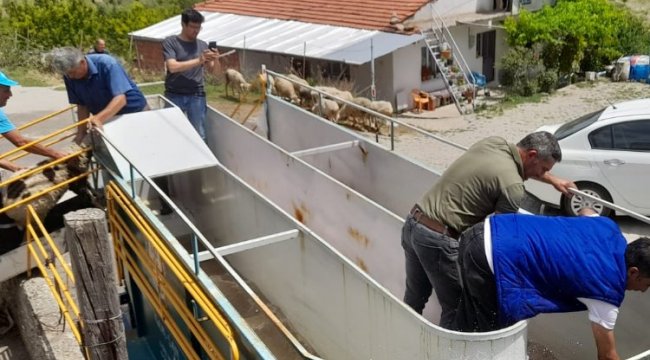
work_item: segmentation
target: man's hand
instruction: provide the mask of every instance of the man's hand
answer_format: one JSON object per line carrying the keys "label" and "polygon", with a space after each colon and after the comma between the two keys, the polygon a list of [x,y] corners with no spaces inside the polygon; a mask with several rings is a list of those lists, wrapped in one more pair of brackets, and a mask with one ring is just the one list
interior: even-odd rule
{"label": "man's hand", "polygon": [[565,195],[569,197],[573,196],[573,193],[572,193],[568,190],[572,188],[574,189],[578,189],[574,182],[565,179],[561,179],[553,176],[555,180],[551,183],[554,187],[557,190]]}
{"label": "man's hand", "polygon": [[200,57],[201,61],[202,64],[209,63],[211,63],[218,58],[219,52],[215,50],[216,51],[213,51],[208,49],[203,51]]}
{"label": "man's hand", "polygon": [[591,322],[592,331],[596,343],[598,356],[598,360],[621,360],[617,353],[615,345],[615,340],[613,330],[608,329],[596,323]]}
{"label": "man's hand", "polygon": [[0,160],[0,167],[1,167],[12,172],[15,172],[19,170],[25,169],[25,167],[19,165],[6,160]]}
{"label": "man's hand", "polygon": [[568,180],[556,177],[549,172],[545,172],[543,176],[536,179],[551,185],[558,191],[569,197],[574,195],[568,190],[572,188],[577,190],[578,188],[573,181]]}
{"label": "man's hand", "polygon": [[99,119],[96,117],[95,117],[91,119],[89,123],[89,127],[92,131],[93,128],[96,128],[100,130],[103,130],[103,122]]}

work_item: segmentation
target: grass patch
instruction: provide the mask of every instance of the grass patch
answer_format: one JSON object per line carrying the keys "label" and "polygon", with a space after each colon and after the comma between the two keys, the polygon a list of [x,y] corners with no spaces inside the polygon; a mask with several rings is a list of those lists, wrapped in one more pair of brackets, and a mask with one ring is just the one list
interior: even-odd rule
{"label": "grass patch", "polygon": [[60,85],[63,86],[63,80],[61,77],[54,74],[47,74],[31,68],[8,68],[3,70],[6,75],[20,83],[21,86],[36,87],[47,87]]}

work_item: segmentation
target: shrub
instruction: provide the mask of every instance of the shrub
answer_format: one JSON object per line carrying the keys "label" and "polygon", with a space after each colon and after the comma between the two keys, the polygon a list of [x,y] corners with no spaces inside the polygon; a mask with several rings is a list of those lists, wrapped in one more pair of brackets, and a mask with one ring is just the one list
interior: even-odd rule
{"label": "shrub", "polygon": [[505,23],[508,41],[511,46],[520,46],[529,47],[536,43],[542,46],[541,56],[547,68],[556,68],[562,74],[583,71],[597,71],[623,54],[646,54],[650,52],[650,30],[639,16],[631,14],[630,10],[606,0],[558,0],[554,7],[546,6],[540,11],[533,13],[523,10],[517,18],[508,18]]}
{"label": "shrub", "polygon": [[539,77],[543,75],[546,71],[538,54],[533,49],[517,46],[507,52],[498,63],[498,66],[501,71],[501,84],[507,87],[514,94],[525,96],[530,96],[538,92],[540,87]]}
{"label": "shrub", "polygon": [[556,69],[549,69],[551,70],[546,70],[539,75],[538,79],[539,85],[539,89],[541,92],[552,93],[557,89],[558,85],[558,73]]}
{"label": "shrub", "polygon": [[135,1],[123,4],[118,1],[110,1],[103,5],[98,5],[89,0],[36,0],[32,1],[6,1],[0,16],[0,67],[21,65],[38,66],[41,54],[55,47],[66,46],[75,46],[87,51],[97,37],[106,39],[108,50],[115,55],[130,59],[130,54],[128,33],[143,28],[180,13],[186,1],[172,1],[163,3],[153,0],[148,0],[151,4]]}

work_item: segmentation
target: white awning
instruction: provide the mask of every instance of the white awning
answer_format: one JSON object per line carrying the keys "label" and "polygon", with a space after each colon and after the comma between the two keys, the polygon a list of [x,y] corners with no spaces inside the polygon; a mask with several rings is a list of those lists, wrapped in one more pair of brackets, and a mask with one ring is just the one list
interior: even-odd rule
{"label": "white awning", "polygon": [[[372,55],[376,58],[421,40],[421,34],[407,35],[368,30],[265,18],[208,12],[202,12],[205,18],[199,38],[205,41],[216,41],[219,46],[230,48],[251,50],[333,61],[359,65],[370,62]],[[129,33],[133,38],[160,41],[168,36],[181,33],[180,15],[143,29]],[[373,49],[371,54],[371,41]]]}

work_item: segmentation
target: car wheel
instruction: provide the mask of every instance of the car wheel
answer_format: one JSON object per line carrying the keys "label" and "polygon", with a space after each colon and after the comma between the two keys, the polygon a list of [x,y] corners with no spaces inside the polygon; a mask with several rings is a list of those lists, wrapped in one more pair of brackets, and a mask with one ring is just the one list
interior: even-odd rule
{"label": "car wheel", "polygon": [[[592,208],[601,216],[609,216],[613,210],[599,203],[587,198],[584,198],[579,195],[575,195],[569,198],[563,195],[562,198],[562,209],[564,213],[570,216],[577,216],[579,211],[583,208],[588,207]],[[602,187],[596,184],[588,183],[584,183],[582,184],[578,184],[578,189],[587,194],[604,200],[612,203],[611,195]]]}

